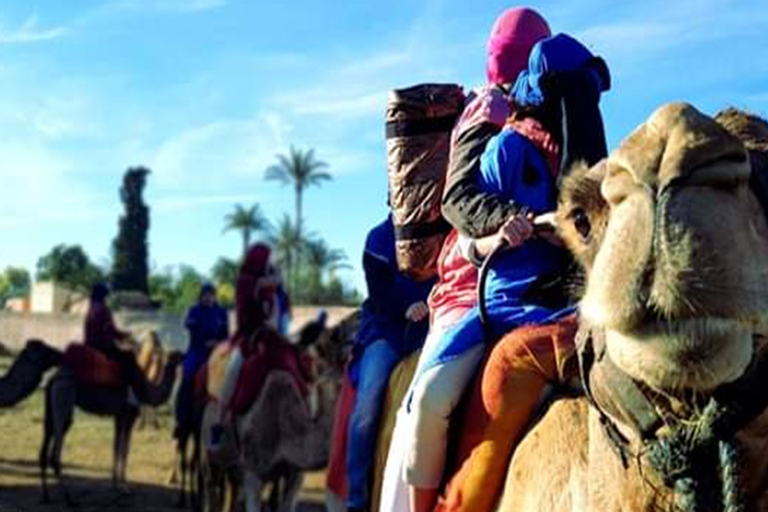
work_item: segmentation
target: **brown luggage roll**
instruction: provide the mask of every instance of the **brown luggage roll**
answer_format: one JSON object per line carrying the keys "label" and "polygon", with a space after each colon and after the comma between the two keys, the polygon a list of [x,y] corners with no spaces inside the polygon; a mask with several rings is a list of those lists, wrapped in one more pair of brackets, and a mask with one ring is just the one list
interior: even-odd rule
{"label": "brown luggage roll", "polygon": [[464,96],[461,86],[454,84],[424,84],[392,91],[389,95],[386,118],[386,128],[390,201],[395,227],[397,260],[399,269],[417,280],[425,280],[435,276],[437,271],[437,260],[444,238],[451,228],[441,214],[441,203],[448,165],[451,131],[464,106]]}

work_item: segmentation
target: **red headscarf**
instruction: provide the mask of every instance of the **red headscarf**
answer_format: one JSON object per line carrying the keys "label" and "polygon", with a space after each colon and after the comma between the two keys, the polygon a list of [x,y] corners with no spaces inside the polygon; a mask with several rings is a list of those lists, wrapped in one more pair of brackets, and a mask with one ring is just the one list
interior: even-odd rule
{"label": "red headscarf", "polygon": [[264,326],[272,314],[272,308],[276,306],[275,295],[275,286],[258,286],[261,279],[278,276],[270,263],[271,250],[266,244],[257,243],[250,248],[241,266],[237,281],[236,290],[237,338],[249,338],[258,329]]}

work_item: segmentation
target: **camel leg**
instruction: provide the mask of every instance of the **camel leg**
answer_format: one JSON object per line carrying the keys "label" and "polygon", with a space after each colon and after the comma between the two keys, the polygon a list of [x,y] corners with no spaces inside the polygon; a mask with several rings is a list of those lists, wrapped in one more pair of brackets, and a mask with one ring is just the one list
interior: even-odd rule
{"label": "camel leg", "polygon": [[296,508],[298,495],[303,483],[303,474],[300,470],[289,470],[285,476],[285,488],[280,505],[277,512],[295,512]]}
{"label": "camel leg", "polygon": [[53,427],[51,413],[51,407],[50,388],[47,387],[45,391],[44,420],[44,432],[39,457],[39,461],[42,496],[42,502],[46,504],[50,503],[50,498],[47,481],[47,470],[51,454],[51,444],[53,433]]}
{"label": "camel leg", "polygon": [[50,391],[53,433],[53,443],[51,449],[49,462],[57,479],[60,491],[67,506],[74,507],[75,503],[70,494],[63,474],[61,461],[64,439],[72,423],[73,414],[76,403],[76,385],[72,379],[64,377],[52,381],[50,385]]}
{"label": "camel leg", "polygon": [[246,469],[244,477],[244,489],[246,512],[260,512],[261,508],[261,492],[263,485],[263,481],[252,471]]}
{"label": "camel leg", "polygon": [[186,506],[186,496],[187,474],[187,445],[188,437],[186,432],[180,433],[177,440],[177,451],[176,456],[178,460],[178,466],[180,474],[180,491],[177,506],[180,508]]}
{"label": "camel leg", "polygon": [[200,501],[200,480],[199,476],[200,472],[200,446],[198,436],[193,434],[192,439],[192,458],[189,464],[190,468],[189,485],[190,488],[189,493],[193,508],[198,509]]}
{"label": "camel leg", "polygon": [[117,489],[119,482],[120,462],[120,458],[122,439],[122,431],[123,427],[122,423],[121,415],[118,415],[114,421],[113,455],[112,478],[112,485],[113,489]]}
{"label": "camel leg", "polygon": [[137,411],[130,406],[126,406],[125,410],[115,418],[114,460],[113,461],[113,486],[123,491],[127,491],[126,479],[127,461],[130,450],[130,443],[133,429],[137,416]]}
{"label": "camel leg", "polygon": [[126,419],[125,426],[123,432],[123,439],[121,453],[121,461],[119,478],[120,484],[125,488],[122,490],[127,490],[127,465],[130,452],[133,430],[137,417],[138,411],[134,409],[130,409],[129,415]]}

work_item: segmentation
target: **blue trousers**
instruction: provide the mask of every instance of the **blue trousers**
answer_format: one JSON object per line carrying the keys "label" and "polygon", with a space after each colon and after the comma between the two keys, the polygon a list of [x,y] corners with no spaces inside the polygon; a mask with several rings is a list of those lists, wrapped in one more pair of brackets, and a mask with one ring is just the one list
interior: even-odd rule
{"label": "blue trousers", "polygon": [[359,362],[359,379],[354,406],[349,419],[347,454],[348,492],[348,507],[369,509],[371,474],[382,406],[385,399],[390,374],[402,357],[386,340],[379,340],[366,347]]}

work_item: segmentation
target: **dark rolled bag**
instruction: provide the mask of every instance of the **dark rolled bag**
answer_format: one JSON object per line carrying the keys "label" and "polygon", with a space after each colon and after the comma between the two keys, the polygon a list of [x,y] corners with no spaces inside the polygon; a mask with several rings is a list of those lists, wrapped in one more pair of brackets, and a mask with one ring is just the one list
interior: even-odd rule
{"label": "dark rolled bag", "polygon": [[396,243],[396,254],[399,269],[414,279],[421,281],[434,277],[437,272],[437,260],[444,240],[451,227],[441,215],[441,201],[447,173],[452,129],[464,106],[465,97],[461,86],[454,84],[420,84],[412,87],[390,91],[387,104],[386,127],[390,205],[394,220]]}

